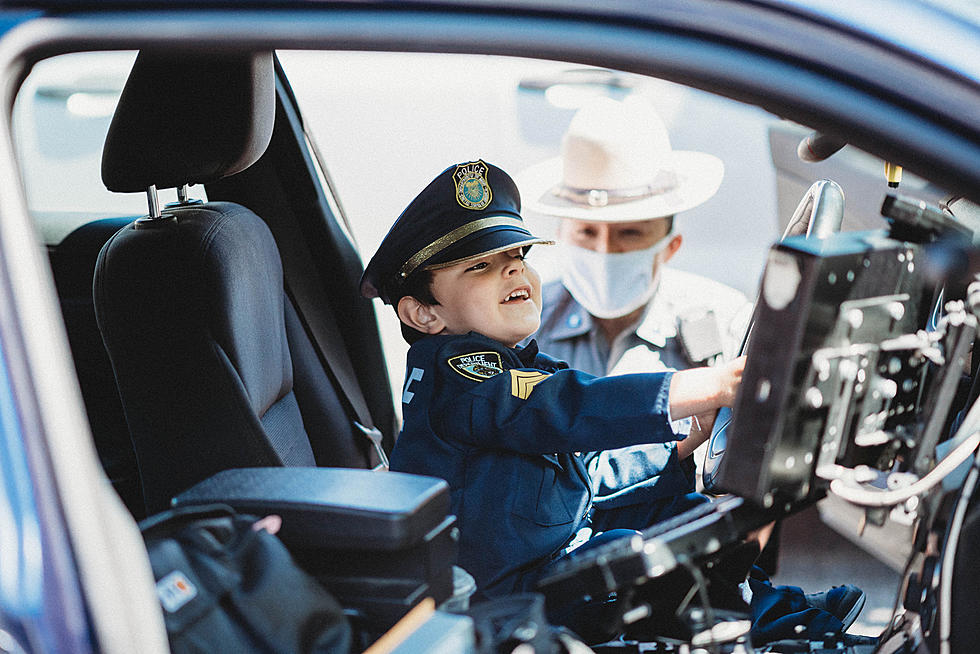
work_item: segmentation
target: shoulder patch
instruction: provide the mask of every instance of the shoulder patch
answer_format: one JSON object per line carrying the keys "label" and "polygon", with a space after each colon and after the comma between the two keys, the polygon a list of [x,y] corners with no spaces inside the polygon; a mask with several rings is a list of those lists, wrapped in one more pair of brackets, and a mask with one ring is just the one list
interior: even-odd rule
{"label": "shoulder patch", "polygon": [[528,399],[535,386],[542,381],[550,376],[548,373],[537,371],[529,371],[525,370],[511,369],[510,372],[512,387],[511,391],[513,396],[523,400]]}
{"label": "shoulder patch", "polygon": [[483,381],[504,372],[500,354],[493,351],[482,351],[450,357],[446,362],[454,371],[467,378],[478,381]]}

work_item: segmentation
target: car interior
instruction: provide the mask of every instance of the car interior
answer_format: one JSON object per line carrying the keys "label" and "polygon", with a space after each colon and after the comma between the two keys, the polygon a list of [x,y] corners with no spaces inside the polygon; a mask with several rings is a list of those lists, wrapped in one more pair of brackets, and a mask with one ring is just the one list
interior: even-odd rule
{"label": "car interior", "polygon": [[[144,52],[137,57],[113,116],[102,157],[102,179],[111,192],[147,193],[148,214],[139,218],[107,218],[85,223],[48,251],[77,369],[98,452],[115,490],[137,520],[164,510],[171,505],[220,501],[241,510],[272,509],[288,517],[281,537],[351,610],[351,619],[362,622],[362,638],[375,637],[426,595],[445,601],[453,592],[454,527],[444,482],[386,471],[396,421],[372,307],[356,293],[360,262],[346,236],[324,232],[327,224],[313,186],[298,186],[294,180],[313,181],[312,164],[296,147],[297,120],[278,97],[272,52],[222,57]],[[156,187],[180,189],[179,201],[160,208]],[[186,196],[190,184],[207,184],[208,203]],[[279,474],[278,466],[304,468],[288,475]],[[330,468],[330,475],[309,474],[312,467]],[[187,93],[175,96],[170,89],[180,84]],[[189,86],[183,70],[197,71]],[[313,504],[319,510],[288,509]]]}
{"label": "car interior", "polygon": [[[132,220],[124,217],[89,222],[71,233],[49,253],[79,374],[98,449],[110,480],[135,516],[163,509],[174,494],[224,468],[269,465],[310,465],[368,468],[380,465],[394,438],[394,415],[370,306],[355,296],[357,259],[345,237],[326,244],[328,235],[307,239],[303,233],[332,222],[312,213],[317,204],[308,199],[315,189],[285,189],[280,179],[297,179],[286,166],[310,166],[287,148],[291,126],[287,112],[276,106],[272,54],[258,61],[199,59],[179,63],[196,68],[200,89],[210,95],[197,104],[173,98],[159,83],[166,71],[181,70],[171,62],[140,58],[115,117],[103,161],[104,180],[111,190],[145,192],[164,171],[176,186],[209,183],[209,198],[234,197],[263,213],[262,221],[239,205],[184,200],[141,222],[150,228],[132,232],[151,239],[167,233],[154,228],[186,213],[216,208],[246,214],[228,224],[240,226],[242,240],[264,237],[262,245],[235,244],[233,235],[228,247],[241,258],[233,267],[219,260],[188,271],[189,256],[206,243],[216,244],[213,227],[202,226],[201,243],[182,243],[188,254],[179,256],[167,245],[147,245],[147,250],[118,255],[112,236]],[[224,287],[224,296],[196,296],[199,275],[208,269],[216,289]],[[258,185],[243,179],[210,184],[250,166]],[[254,434],[253,448],[242,448],[238,435],[222,444],[221,440],[246,428]],[[189,339],[194,331],[201,343],[194,353],[175,343]],[[212,403],[222,386],[227,396],[225,409],[214,411]],[[153,121],[146,121],[145,106],[163,108]],[[152,251],[163,268],[153,271],[147,265]],[[135,343],[133,330],[139,323],[146,342]],[[195,154],[182,147],[189,140],[201,144]],[[283,159],[283,164],[262,163],[261,156]],[[145,159],[143,147],[149,143],[155,158]],[[182,444],[162,435],[183,434]],[[210,357],[214,372],[209,374],[203,362]],[[255,295],[238,297],[240,286]],[[93,272],[97,301],[91,301]],[[278,252],[289,253],[285,268]],[[184,459],[180,471],[168,465]],[[182,467],[193,460],[200,469]],[[358,351],[356,365],[348,355]]]}
{"label": "car interior", "polygon": [[[220,502],[254,514],[273,511],[285,517],[282,538],[300,563],[340,599],[366,648],[427,596],[444,603],[459,592],[454,529],[445,482],[386,471],[399,423],[374,306],[357,292],[362,263],[341,215],[336,215],[291,89],[274,52],[172,52],[150,49],[139,52],[113,114],[101,160],[101,178],[109,191],[146,195],[146,214],[90,219],[47,250],[91,431],[106,475],[136,521],[173,507]],[[959,452],[977,415],[962,416],[978,395],[977,362],[964,363],[977,332],[961,270],[937,263],[928,246],[959,247],[953,236],[975,238],[976,206],[964,200],[930,212],[898,196],[870,213],[891,231],[873,238],[838,230],[868,227],[868,210],[851,209],[804,206],[811,170],[797,174],[796,146],[810,131],[797,125],[779,125],[768,134],[780,175],[779,220],[796,231],[770,250],[747,348],[750,363],[725,441],[712,441],[719,457],[718,500],[644,533],[643,539],[611,544],[558,570],[538,588],[550,602],[569,595],[602,597],[675,570],[709,567],[762,525],[820,501],[832,486],[865,502],[868,483],[882,483],[889,470],[928,472],[927,454],[959,421],[968,424],[948,440]],[[688,606],[692,632],[715,643],[715,624]],[[710,618],[738,625],[725,642],[742,639],[748,626],[720,615]],[[925,184],[916,197],[936,201],[943,191]],[[836,223],[830,231],[808,237],[809,228],[824,220]],[[784,272],[798,265],[803,275],[786,290]],[[175,188],[178,200],[161,206],[159,191]],[[928,407],[929,425],[917,424],[918,407]],[[617,615],[614,624],[625,628],[637,616]],[[788,332],[795,336],[775,351],[770,345]],[[942,367],[935,350],[960,365]],[[955,278],[940,297],[936,286]]]}

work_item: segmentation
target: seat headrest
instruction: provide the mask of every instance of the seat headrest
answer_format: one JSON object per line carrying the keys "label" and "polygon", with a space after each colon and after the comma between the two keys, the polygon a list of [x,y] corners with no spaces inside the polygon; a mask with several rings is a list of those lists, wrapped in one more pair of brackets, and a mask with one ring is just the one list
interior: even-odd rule
{"label": "seat headrest", "polygon": [[138,56],[124,88],[109,128],[102,156],[102,181],[113,192],[142,192],[152,185],[162,189],[210,182],[243,170],[258,160],[270,143],[275,115],[275,83],[272,53],[222,54],[178,54],[142,51]]}

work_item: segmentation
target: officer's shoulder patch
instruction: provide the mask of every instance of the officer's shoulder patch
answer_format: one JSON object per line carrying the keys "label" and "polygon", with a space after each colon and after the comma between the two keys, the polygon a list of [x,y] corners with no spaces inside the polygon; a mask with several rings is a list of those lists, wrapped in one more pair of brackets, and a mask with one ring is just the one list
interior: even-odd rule
{"label": "officer's shoulder patch", "polygon": [[524,400],[528,399],[534,388],[537,384],[548,378],[551,374],[540,371],[535,371],[512,369],[510,371],[512,385],[511,392],[513,396]]}
{"label": "officer's shoulder patch", "polygon": [[504,370],[500,353],[493,351],[480,351],[454,356],[447,359],[447,364],[455,371],[466,378],[478,381],[483,381],[503,372]]}

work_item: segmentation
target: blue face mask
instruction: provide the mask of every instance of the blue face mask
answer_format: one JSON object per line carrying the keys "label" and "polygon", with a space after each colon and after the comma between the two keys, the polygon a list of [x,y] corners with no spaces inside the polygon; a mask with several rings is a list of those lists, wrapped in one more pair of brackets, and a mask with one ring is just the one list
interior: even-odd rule
{"label": "blue face mask", "polygon": [[672,231],[649,248],[622,253],[601,253],[562,242],[562,281],[567,290],[590,314],[598,318],[615,318],[624,316],[645,305],[653,296],[656,290],[660,266],[656,258],[669,244],[675,235]]}

